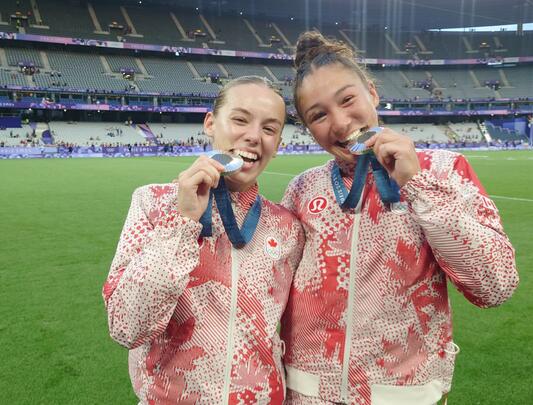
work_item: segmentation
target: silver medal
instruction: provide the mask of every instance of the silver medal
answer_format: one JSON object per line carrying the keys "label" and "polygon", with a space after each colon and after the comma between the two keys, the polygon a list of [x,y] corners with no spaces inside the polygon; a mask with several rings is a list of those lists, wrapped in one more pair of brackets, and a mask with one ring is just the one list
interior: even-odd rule
{"label": "silver medal", "polygon": [[239,156],[230,154],[231,153],[216,150],[212,150],[205,155],[215,160],[224,166],[224,171],[220,174],[225,175],[229,175],[233,174],[239,170],[240,170],[244,163],[243,159]]}
{"label": "silver medal", "polygon": [[355,143],[348,148],[352,154],[359,155],[367,153],[371,153],[372,149],[366,146],[364,142],[365,142],[373,136],[378,133],[382,131],[383,127],[374,127],[366,131],[355,139]]}

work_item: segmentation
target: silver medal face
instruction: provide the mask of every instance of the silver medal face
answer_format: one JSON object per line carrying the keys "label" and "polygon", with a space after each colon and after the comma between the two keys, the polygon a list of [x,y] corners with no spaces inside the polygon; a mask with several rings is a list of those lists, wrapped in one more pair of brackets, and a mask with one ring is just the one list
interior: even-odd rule
{"label": "silver medal face", "polygon": [[205,154],[210,158],[215,160],[224,166],[224,171],[220,174],[225,175],[230,175],[238,171],[243,166],[244,160],[239,156],[231,155],[230,153],[221,151],[214,150]]}
{"label": "silver medal face", "polygon": [[352,154],[359,155],[367,153],[371,153],[372,149],[366,146],[364,142],[365,142],[373,136],[378,133],[382,131],[382,127],[373,127],[356,138],[356,142],[352,145],[351,145],[349,149]]}

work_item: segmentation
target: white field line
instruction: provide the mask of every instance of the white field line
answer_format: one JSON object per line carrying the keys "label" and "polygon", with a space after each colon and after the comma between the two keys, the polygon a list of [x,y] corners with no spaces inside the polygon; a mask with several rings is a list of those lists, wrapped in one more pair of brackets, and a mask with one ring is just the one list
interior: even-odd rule
{"label": "white field line", "polygon": [[500,199],[516,201],[531,202],[533,202],[533,199],[520,198],[503,196],[491,195],[488,196],[494,199]]}
{"label": "white field line", "polygon": [[[494,195],[490,195],[488,196],[494,199],[498,199],[516,201],[529,202],[533,202],[533,199],[522,198],[503,196]],[[275,175],[282,176],[294,177],[298,174],[284,173],[276,172],[264,171],[263,174]]]}
{"label": "white field line", "polygon": [[299,174],[282,173],[279,172],[263,171],[262,174],[266,174],[273,175],[283,176],[294,177],[298,175]]}

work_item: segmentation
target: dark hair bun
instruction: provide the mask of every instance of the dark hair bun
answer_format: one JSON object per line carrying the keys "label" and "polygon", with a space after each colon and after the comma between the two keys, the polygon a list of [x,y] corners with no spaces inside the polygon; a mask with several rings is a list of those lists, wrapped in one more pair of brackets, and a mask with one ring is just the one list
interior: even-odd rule
{"label": "dark hair bun", "polygon": [[351,59],[356,57],[355,51],[344,43],[334,40],[326,38],[319,31],[308,31],[301,34],[297,40],[294,66],[297,70],[303,63],[311,63],[318,55],[331,53]]}

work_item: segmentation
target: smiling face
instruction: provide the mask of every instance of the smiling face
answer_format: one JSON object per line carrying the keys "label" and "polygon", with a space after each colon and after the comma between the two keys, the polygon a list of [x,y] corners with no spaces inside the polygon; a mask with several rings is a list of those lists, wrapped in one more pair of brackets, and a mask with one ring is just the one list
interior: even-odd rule
{"label": "smiling face", "polygon": [[372,82],[363,82],[357,73],[338,63],[334,63],[314,69],[304,78],[298,90],[297,97],[298,109],[302,119],[310,131],[317,143],[330,153],[348,162],[354,162],[356,158],[349,152],[347,148],[351,135],[378,125],[378,118],[376,108],[379,103],[379,97]]}
{"label": "smiling face", "polygon": [[221,105],[217,108],[216,113],[209,112],[206,116],[204,122],[204,132],[213,139],[213,148],[238,154],[243,158],[244,164],[241,170],[225,179],[229,189],[233,191],[245,191],[255,184],[257,178],[267,165],[278,149],[285,120],[285,104],[282,98],[273,90],[262,84],[249,83],[234,86],[227,89]]}

